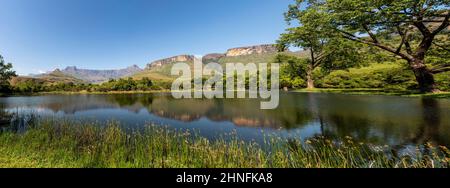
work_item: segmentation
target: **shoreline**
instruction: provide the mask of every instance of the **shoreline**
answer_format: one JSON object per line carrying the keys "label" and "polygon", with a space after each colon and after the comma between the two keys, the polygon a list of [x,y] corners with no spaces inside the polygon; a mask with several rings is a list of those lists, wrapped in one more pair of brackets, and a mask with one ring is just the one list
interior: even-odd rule
{"label": "shoreline", "polygon": [[313,89],[298,89],[289,91],[289,92],[302,93],[328,93],[348,95],[366,95],[371,96],[369,95],[380,96],[388,96],[411,97],[416,97],[437,98],[450,98],[450,92],[446,91],[441,92],[437,93],[421,93],[417,91],[411,90],[388,90],[382,89],[360,88],[350,89],[326,88],[317,88]]}
{"label": "shoreline", "polygon": [[170,93],[170,90],[154,90],[152,91],[117,91],[99,92],[95,91],[97,92],[80,91],[76,92],[68,91],[63,91],[45,92],[25,93],[14,93],[2,95],[0,93],[0,97],[5,97],[24,96],[30,96],[49,95],[75,95],[86,94],[90,95],[113,94],[140,94],[159,93]]}
{"label": "shoreline", "polygon": [[[302,88],[304,89],[295,89],[286,91],[280,90],[281,92],[304,93],[328,93],[348,95],[364,95],[371,96],[369,95],[382,96],[388,96],[411,97],[415,97],[438,98],[450,98],[450,91],[445,91],[437,93],[421,93],[417,91],[411,90],[388,90],[382,89],[360,88],[349,89],[329,88],[320,88],[308,89]],[[105,92],[95,91],[96,92],[80,91],[75,92],[69,91],[59,91],[47,92],[25,93],[18,93],[4,94],[0,94],[0,97],[30,96],[49,95],[75,95],[86,94],[91,95],[124,94],[142,94],[165,93],[170,93],[170,90],[166,89],[166,90],[139,91],[109,91]]]}

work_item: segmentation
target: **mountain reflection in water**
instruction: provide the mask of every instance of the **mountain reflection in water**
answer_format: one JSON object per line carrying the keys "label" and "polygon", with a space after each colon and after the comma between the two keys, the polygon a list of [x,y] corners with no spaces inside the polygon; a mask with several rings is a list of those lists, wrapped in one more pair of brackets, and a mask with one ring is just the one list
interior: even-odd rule
{"label": "mountain reflection in water", "polygon": [[116,119],[126,126],[141,126],[147,122],[152,122],[182,128],[191,128],[196,129],[210,137],[217,133],[235,130],[244,137],[250,139],[260,139],[262,129],[266,132],[288,137],[299,137],[306,138],[318,136],[324,136],[330,138],[342,138],[346,136],[350,136],[359,141],[397,146],[413,145],[431,142],[446,146],[450,146],[450,99],[413,98],[386,96],[359,96],[335,94],[301,93],[282,93],[280,97],[280,104],[277,109],[269,110],[260,110],[260,99],[173,99],[170,94],[156,93],[158,94],[120,94],[98,95],[52,95],[25,97],[16,97],[0,98],[0,106],[11,111],[17,110],[36,113],[42,116],[58,116],[81,119],[86,118],[92,118],[97,121],[104,121]]}

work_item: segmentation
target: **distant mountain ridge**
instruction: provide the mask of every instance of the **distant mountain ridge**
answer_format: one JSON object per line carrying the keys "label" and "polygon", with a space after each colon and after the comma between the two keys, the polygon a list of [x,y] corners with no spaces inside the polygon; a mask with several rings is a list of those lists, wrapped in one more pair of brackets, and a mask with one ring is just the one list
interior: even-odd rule
{"label": "distant mountain ridge", "polygon": [[[269,63],[274,60],[277,54],[281,53],[285,53],[293,55],[300,57],[305,57],[304,51],[292,52],[288,50],[284,52],[279,52],[277,47],[273,44],[264,44],[262,45],[258,45],[234,48],[229,49],[223,53],[210,53],[203,56],[202,59],[203,63],[206,64],[212,62],[218,63],[218,64],[223,66],[227,63],[253,63],[257,64],[262,63]],[[147,64],[146,69],[132,76],[132,78],[137,79],[141,79],[145,77],[155,80],[165,82],[169,82],[174,80],[177,76],[171,76],[171,70],[173,63],[183,62],[188,64],[191,68],[191,70],[196,69],[193,65],[195,55],[180,55],[167,58],[157,60]]]}
{"label": "distant mountain ridge", "polygon": [[177,55],[179,56],[175,56],[158,60],[152,62],[148,64],[147,63],[146,69],[150,69],[156,67],[160,67],[166,64],[168,64],[176,62],[185,62],[194,61],[194,56],[192,55]]}
{"label": "distant mountain ridge", "polygon": [[55,70],[68,75],[77,78],[90,83],[99,83],[107,81],[110,79],[116,79],[124,77],[131,76],[141,71],[142,71],[142,69],[136,65],[134,65],[123,69],[111,70],[100,70],[82,69],[78,68],[75,66],[69,66],[62,70]]}
{"label": "distant mountain ridge", "polygon": [[53,71],[43,74],[38,75],[22,76],[13,77],[10,81],[11,85],[16,85],[19,83],[30,81],[37,83],[50,85],[60,83],[68,83],[81,84],[86,83],[86,82],[82,80],[66,74],[62,72],[58,69],[54,70],[56,71]]}
{"label": "distant mountain ridge", "polygon": [[[206,63],[210,61],[217,61],[225,57],[235,57],[251,55],[270,54],[277,53],[278,50],[275,44],[264,44],[260,45],[256,45],[243,47],[232,48],[228,49],[225,53],[216,53],[206,54],[203,58],[203,62]],[[192,62],[194,59],[194,55],[179,55],[171,57],[157,60],[147,64],[146,67],[147,70],[163,67],[164,65],[171,64],[177,62]]]}
{"label": "distant mountain ridge", "polygon": [[[117,79],[127,77],[131,77],[135,79],[141,79],[145,77],[155,80],[162,81],[170,81],[174,79],[174,76],[170,75],[170,71],[173,63],[180,62],[187,62],[192,68],[195,55],[184,54],[153,61],[147,64],[143,70],[139,66],[135,65],[122,69],[112,70],[101,70],[81,69],[75,66],[69,66],[62,70],[58,69],[41,75],[33,75],[34,78],[45,77],[49,78],[54,77],[57,75],[59,80],[66,75],[68,80],[78,79],[86,83],[100,83],[105,82],[111,79]],[[278,54],[278,50],[274,44],[264,44],[260,45],[256,45],[243,47],[231,48],[223,53],[211,53],[203,56],[203,63],[215,62],[222,64],[229,62],[238,63],[268,63]],[[289,53],[301,55],[296,52],[286,52]]]}

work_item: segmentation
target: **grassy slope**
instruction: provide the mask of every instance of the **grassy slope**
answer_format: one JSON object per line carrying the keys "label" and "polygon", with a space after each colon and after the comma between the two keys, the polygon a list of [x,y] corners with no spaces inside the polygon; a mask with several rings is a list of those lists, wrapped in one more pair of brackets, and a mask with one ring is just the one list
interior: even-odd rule
{"label": "grassy slope", "polygon": [[41,79],[45,80],[46,82],[55,83],[61,82],[64,83],[71,83],[69,82],[76,83],[84,83],[84,81],[80,79],[74,77],[63,73],[59,71],[54,71],[48,74],[45,74],[39,77]]}
{"label": "grassy slope", "polygon": [[[333,93],[356,94],[374,94],[406,96],[420,96],[442,98],[446,98],[450,97],[450,93],[447,88],[450,88],[450,72],[443,72],[445,73],[435,74],[435,78],[436,82],[443,92],[432,94],[425,94],[421,93],[417,90],[409,90],[405,88],[395,87],[395,84],[382,86],[378,88],[377,87],[367,88],[347,88],[348,80],[330,79],[322,79],[322,88],[308,89],[299,89],[294,91],[301,92],[328,92]],[[381,82],[387,72],[391,71],[393,73],[397,73],[394,71],[406,71],[398,74],[402,74],[407,76],[409,81],[402,84],[416,84],[416,82],[413,73],[405,68],[400,63],[375,63],[364,67],[356,68],[350,68],[347,70],[339,70],[333,71],[325,77],[339,78],[338,75],[350,78],[349,80],[357,81],[366,78],[365,82],[371,81],[374,82]],[[337,82],[341,85],[335,86],[326,86],[331,82]],[[378,77],[374,76],[378,74]]]}
{"label": "grassy slope", "polygon": [[[172,64],[167,64],[162,66],[162,67],[153,68],[149,70],[147,69],[136,74],[132,76],[133,79],[137,79],[138,80],[143,78],[146,77],[152,80],[157,81],[168,82],[172,81],[177,77],[175,76],[171,76],[171,69],[174,64],[177,64],[175,63],[170,63]],[[193,62],[185,62],[188,63],[191,68],[193,67]]]}
{"label": "grassy slope", "polygon": [[0,133],[0,167],[218,167],[239,168],[248,167],[252,168],[261,167],[338,167],[342,168],[355,167],[449,167],[450,161],[448,157],[450,153],[445,147],[424,146],[431,153],[421,153],[417,150],[411,151],[408,155],[396,158],[389,158],[390,148],[379,148],[361,143],[356,143],[349,137],[338,144],[322,138],[312,139],[304,143],[292,140],[283,140],[279,138],[268,138],[266,142],[270,149],[266,151],[256,144],[239,141],[234,135],[224,135],[231,138],[231,141],[218,140],[210,141],[199,136],[192,135],[188,132],[173,131],[157,126],[148,126],[144,132],[126,133],[113,123],[106,127],[74,123],[58,120],[41,122],[37,128],[33,128],[22,134],[7,132]]}
{"label": "grassy slope", "polygon": [[80,84],[85,82],[81,80],[69,75],[67,75],[61,72],[57,71],[53,71],[53,72],[46,74],[40,75],[39,77],[33,78],[35,77],[31,77],[21,76],[12,78],[11,82],[12,86],[22,82],[31,81],[38,83],[48,84],[65,83],[69,83]]}
{"label": "grassy slope", "polygon": [[[267,63],[271,62],[276,55],[276,53],[267,53],[263,54],[256,54],[239,56],[231,57],[224,57],[220,59],[217,63],[222,64],[222,65],[226,63],[244,63],[242,64],[251,63],[257,63],[255,64],[263,63]],[[171,68],[174,63],[170,64],[168,64],[161,67],[150,69],[152,70],[145,70],[132,76],[132,78],[137,79],[142,79],[143,77],[147,77],[153,80],[160,81],[170,81],[174,80],[177,76],[171,76],[170,74]],[[297,53],[290,52],[286,52],[297,56],[303,56],[306,54],[295,52]],[[191,62],[187,62],[191,68],[192,70],[193,68],[193,63]]]}

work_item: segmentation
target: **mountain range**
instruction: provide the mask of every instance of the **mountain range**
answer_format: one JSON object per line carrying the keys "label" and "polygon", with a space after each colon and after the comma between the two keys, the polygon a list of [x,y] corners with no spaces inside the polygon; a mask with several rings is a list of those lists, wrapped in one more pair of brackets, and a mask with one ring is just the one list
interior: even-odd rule
{"label": "mountain range", "polygon": [[[45,78],[51,80],[55,80],[54,76],[61,80],[66,74],[68,80],[73,80],[77,82],[81,81],[87,83],[101,83],[109,80],[127,77],[131,77],[134,79],[140,79],[144,77],[147,77],[153,80],[164,81],[170,81],[174,79],[174,77],[170,75],[170,71],[173,64],[179,62],[185,62],[193,66],[194,55],[187,55],[185,54],[162,59],[148,63],[144,69],[142,69],[136,65],[131,66],[123,69],[111,70],[99,70],[81,69],[74,66],[69,66],[62,70],[58,69],[48,73],[31,76],[34,78]],[[278,52],[276,46],[271,44],[265,44],[263,45],[259,45],[234,48],[229,49],[224,53],[214,53],[203,55],[203,63],[214,62],[221,64],[229,62],[238,63],[267,63],[273,59]],[[296,55],[302,55],[302,52],[286,52]]]}
{"label": "mountain range", "polygon": [[79,79],[87,83],[99,83],[107,81],[111,79],[116,79],[124,77],[129,77],[143,70],[144,69],[142,69],[136,65],[132,65],[132,66],[122,69],[112,70],[98,70],[82,69],[78,68],[75,66],[70,66],[63,69],[62,70],[58,69],[48,73],[34,76],[35,77],[39,78],[46,77],[50,77],[56,73],[59,75],[62,74]]}

